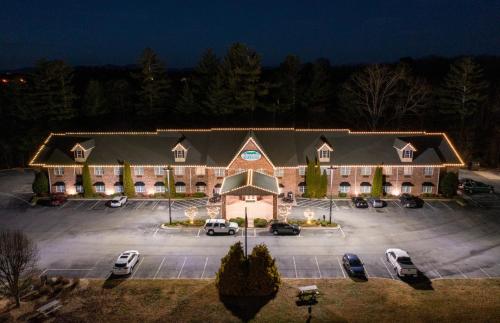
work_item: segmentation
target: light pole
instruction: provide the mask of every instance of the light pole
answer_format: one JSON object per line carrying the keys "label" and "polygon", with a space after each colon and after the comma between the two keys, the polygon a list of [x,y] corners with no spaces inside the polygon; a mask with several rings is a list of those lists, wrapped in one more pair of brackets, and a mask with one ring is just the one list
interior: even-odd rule
{"label": "light pole", "polygon": [[334,168],[332,165],[330,168],[330,199],[329,216],[329,224],[333,223],[332,222],[332,217],[333,199],[333,180]]}
{"label": "light pole", "polygon": [[171,170],[170,167],[168,167],[166,168],[167,176],[167,183],[168,197],[168,201],[169,219],[169,224],[172,224],[171,209],[171,198],[170,173]]}
{"label": "light pole", "polygon": [[247,207],[245,207],[245,259],[248,259],[247,248],[247,232],[248,224],[247,211]]}

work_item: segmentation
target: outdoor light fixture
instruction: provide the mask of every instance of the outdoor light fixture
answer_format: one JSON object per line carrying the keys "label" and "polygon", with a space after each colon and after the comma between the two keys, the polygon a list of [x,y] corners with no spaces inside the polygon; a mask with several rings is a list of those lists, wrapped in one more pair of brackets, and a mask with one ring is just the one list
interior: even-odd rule
{"label": "outdoor light fixture", "polygon": [[311,209],[307,208],[304,212],[304,216],[305,216],[307,220],[307,224],[310,224],[311,223],[311,219],[313,218],[315,213]]}

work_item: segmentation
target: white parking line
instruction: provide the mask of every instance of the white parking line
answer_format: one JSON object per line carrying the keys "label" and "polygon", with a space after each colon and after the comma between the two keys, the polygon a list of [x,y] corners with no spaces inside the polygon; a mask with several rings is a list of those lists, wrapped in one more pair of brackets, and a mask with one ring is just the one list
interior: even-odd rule
{"label": "white parking line", "polygon": [[402,209],[402,206],[398,203],[395,201],[390,201],[392,202],[398,206],[398,207]]}
{"label": "white parking line", "polygon": [[254,227],[254,233],[253,237],[256,237],[256,229]]}
{"label": "white parking line", "polygon": [[293,260],[294,267],[295,271],[295,275],[297,279],[298,277],[298,276],[296,264],[294,256],[292,256]]}
{"label": "white parking line", "polygon": [[442,201],[438,201],[445,206],[447,208],[452,211],[454,210],[448,205]]}
{"label": "white parking line", "polygon": [[133,278],[139,269],[144,260],[145,257],[143,256],[140,261],[136,268],[133,269],[133,274],[132,272],[131,278]]}
{"label": "white parking line", "polygon": [[347,238],[346,237],[345,233],[340,225],[339,224],[339,229],[341,232],[343,236],[343,238]]}
{"label": "white parking line", "polygon": [[395,279],[393,275],[387,266],[386,262],[382,259],[384,258],[380,258],[381,261],[386,269],[390,275],[392,279]]}
{"label": "white parking line", "polygon": [[198,239],[200,236],[200,234],[202,229],[201,227],[198,231],[197,235],[196,236]]}
{"label": "white parking line", "polygon": [[426,201],[423,202],[426,204],[434,210],[436,210],[436,208],[434,207]]}
{"label": "white parking line", "polygon": [[433,269],[431,270],[438,274],[438,276],[442,279],[443,278],[441,274],[439,272],[434,266],[430,265],[429,266]]}
{"label": "white parking line", "polygon": [[322,274],[320,269],[318,261],[316,255],[315,258],[314,256],[315,260],[319,274],[319,278],[322,278]]}
{"label": "white parking line", "polygon": [[204,266],[203,271],[200,278],[203,279],[203,278],[206,268],[208,261],[208,257],[206,257],[206,260]]}
{"label": "white parking line", "polygon": [[142,208],[142,206],[145,202],[146,201],[142,201],[141,203],[140,201],[140,205],[139,203],[135,208],[135,209],[139,209],[141,206]]}
{"label": "white parking line", "polygon": [[159,272],[165,261],[166,257],[163,257],[162,261],[159,266],[153,278],[154,279],[156,279]]}
{"label": "white parking line", "polygon": [[159,225],[153,234],[153,237],[155,237],[160,228],[160,227]]}
{"label": "white parking line", "polygon": [[468,278],[468,276],[462,272],[458,266],[459,265],[456,266],[461,275],[465,278]]}
{"label": "white parking line", "polygon": [[77,209],[84,204],[84,201],[81,201],[80,204],[79,204],[74,208],[72,209]]}
{"label": "white parking line", "polygon": [[339,265],[340,267],[344,278],[347,278],[346,274],[339,258],[340,257],[336,257]]}
{"label": "white parking line", "polygon": [[159,203],[159,201],[156,201],[153,206],[152,209],[153,211]]}
{"label": "white parking line", "polygon": [[369,278],[370,276],[367,270],[367,268],[368,267],[364,266],[364,270],[366,275],[366,278]]}
{"label": "white parking line", "polygon": [[98,201],[89,208],[88,209],[88,210],[92,210],[100,201]]}
{"label": "white parking line", "polygon": [[490,278],[491,278],[491,275],[482,268],[480,267],[478,267],[482,272]]}
{"label": "white parking line", "polygon": [[187,259],[187,257],[184,257],[184,260],[180,270],[177,277],[179,279],[185,264]]}

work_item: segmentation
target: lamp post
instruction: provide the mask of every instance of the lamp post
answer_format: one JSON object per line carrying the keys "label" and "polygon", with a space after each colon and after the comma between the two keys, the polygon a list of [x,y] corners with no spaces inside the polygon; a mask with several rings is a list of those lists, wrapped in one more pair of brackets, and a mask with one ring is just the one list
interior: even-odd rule
{"label": "lamp post", "polygon": [[248,223],[247,212],[247,208],[245,205],[245,259],[248,259],[247,246],[247,235]]}
{"label": "lamp post", "polygon": [[167,176],[167,183],[168,197],[168,201],[169,219],[169,224],[172,224],[171,209],[171,198],[170,173],[171,170],[170,167],[168,167],[166,168]]}
{"label": "lamp post", "polygon": [[329,215],[329,224],[333,223],[332,222],[332,217],[333,199],[333,180],[334,168],[332,165],[330,168],[330,198]]}

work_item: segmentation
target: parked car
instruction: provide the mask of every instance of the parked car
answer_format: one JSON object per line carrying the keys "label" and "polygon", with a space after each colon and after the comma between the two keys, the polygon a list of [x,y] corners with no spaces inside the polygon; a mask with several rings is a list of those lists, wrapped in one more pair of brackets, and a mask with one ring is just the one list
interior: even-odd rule
{"label": "parked car", "polygon": [[494,187],[490,185],[481,182],[475,181],[468,181],[470,182],[465,182],[462,187],[463,191],[469,194],[480,193],[494,193]]}
{"label": "parked car", "polygon": [[474,180],[468,178],[464,178],[459,180],[458,189],[462,190],[464,189],[464,185],[469,185],[475,182]]}
{"label": "parked car", "polygon": [[387,249],[385,253],[387,261],[391,264],[398,277],[418,277],[418,271],[416,267],[413,263],[408,253],[404,250],[395,248],[390,248],[392,249]]}
{"label": "parked car", "polygon": [[401,205],[406,208],[419,208],[423,206],[424,202],[423,200],[418,197],[414,196],[410,194],[404,193],[399,198]]}
{"label": "parked car", "polygon": [[226,220],[222,219],[207,219],[205,222],[204,228],[205,232],[209,235],[220,234],[227,234],[232,235],[236,234],[239,230],[239,228],[238,223],[234,222],[230,222]]}
{"label": "parked car", "polygon": [[43,205],[50,206],[61,206],[67,202],[67,197],[63,194],[54,194],[52,195],[51,195],[49,200],[41,201],[42,206]]}
{"label": "parked car", "polygon": [[273,234],[275,235],[286,234],[292,234],[296,235],[300,234],[301,228],[301,227],[295,224],[291,224],[284,222],[272,222],[269,227],[269,231]]}
{"label": "parked car", "polygon": [[209,202],[212,203],[219,203],[221,200],[221,196],[219,194],[215,194],[215,195],[210,198],[209,197]]}
{"label": "parked car", "polygon": [[370,198],[369,197],[368,202],[373,208],[382,208],[386,206],[387,204],[386,202],[378,198]]}
{"label": "parked car", "polygon": [[282,201],[285,203],[293,203],[294,199],[293,192],[288,192],[286,196],[283,197]]}
{"label": "parked car", "polygon": [[368,204],[366,200],[364,198],[360,197],[353,197],[352,200],[352,202],[356,208],[368,208]]}
{"label": "parked car", "polygon": [[138,262],[140,257],[140,253],[136,250],[129,250],[121,253],[117,259],[113,267],[112,274],[115,275],[126,275],[131,274],[133,270]]}
{"label": "parked car", "polygon": [[358,256],[354,254],[348,253],[347,253],[343,255],[342,259],[342,263],[345,269],[350,276],[366,276],[364,265]]}
{"label": "parked car", "polygon": [[111,199],[109,203],[109,206],[113,208],[118,207],[120,207],[126,204],[127,202],[127,196],[116,196]]}

